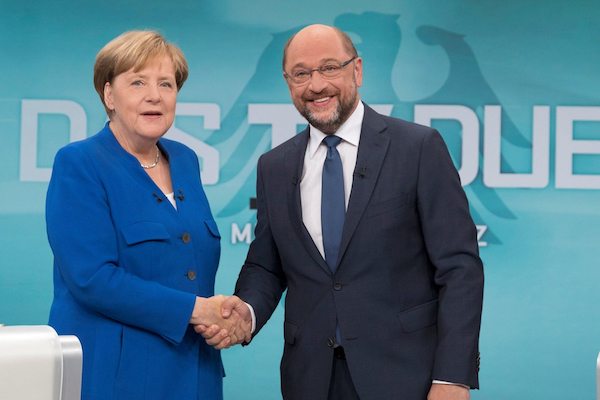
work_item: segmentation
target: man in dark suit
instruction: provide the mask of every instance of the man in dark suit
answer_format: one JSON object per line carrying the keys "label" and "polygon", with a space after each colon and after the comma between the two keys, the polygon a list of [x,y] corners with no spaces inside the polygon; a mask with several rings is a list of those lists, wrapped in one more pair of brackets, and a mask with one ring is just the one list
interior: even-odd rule
{"label": "man in dark suit", "polygon": [[[262,156],[258,163],[257,190],[257,224],[254,239],[236,285],[235,295],[226,304],[225,315],[233,308],[242,309],[240,298],[250,305],[255,318],[254,335],[266,324],[285,290],[284,354],[281,364],[281,386],[284,399],[357,399],[452,400],[469,398],[469,388],[478,388],[479,357],[478,344],[482,304],[483,272],[476,239],[476,231],[458,175],[439,132],[429,128],[379,114],[360,101],[358,90],[362,82],[362,61],[347,35],[333,27],[312,24],[291,37],[284,51],[283,70],[294,104],[311,125],[298,135]],[[220,336],[208,331],[204,334],[212,344],[223,347]]]}

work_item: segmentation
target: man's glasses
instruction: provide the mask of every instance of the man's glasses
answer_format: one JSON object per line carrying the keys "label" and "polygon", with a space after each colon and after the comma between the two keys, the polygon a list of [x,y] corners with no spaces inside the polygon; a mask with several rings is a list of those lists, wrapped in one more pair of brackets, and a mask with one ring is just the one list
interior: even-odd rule
{"label": "man's glasses", "polygon": [[308,82],[311,78],[314,71],[318,72],[323,78],[327,79],[331,79],[335,78],[340,75],[344,67],[345,67],[350,63],[358,57],[355,56],[350,59],[346,61],[341,63],[332,61],[325,64],[319,67],[312,69],[297,69],[293,70],[290,74],[284,72],[284,76],[289,79],[295,84],[303,84]]}

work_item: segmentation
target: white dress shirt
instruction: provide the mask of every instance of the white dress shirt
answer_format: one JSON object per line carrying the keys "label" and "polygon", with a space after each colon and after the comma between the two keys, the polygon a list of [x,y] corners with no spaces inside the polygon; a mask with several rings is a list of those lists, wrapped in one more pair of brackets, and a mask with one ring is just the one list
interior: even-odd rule
{"label": "white dress shirt", "polygon": [[[321,217],[322,171],[327,152],[327,147],[322,141],[327,135],[311,125],[309,139],[305,154],[302,175],[300,183],[300,190],[302,210],[302,220],[312,239],[322,256],[324,257],[324,251],[322,234]],[[345,206],[347,210],[352,187],[354,171],[356,163],[362,123],[364,114],[364,104],[359,101],[358,106],[346,121],[340,127],[335,134],[342,139],[337,148],[342,162],[344,182]]]}

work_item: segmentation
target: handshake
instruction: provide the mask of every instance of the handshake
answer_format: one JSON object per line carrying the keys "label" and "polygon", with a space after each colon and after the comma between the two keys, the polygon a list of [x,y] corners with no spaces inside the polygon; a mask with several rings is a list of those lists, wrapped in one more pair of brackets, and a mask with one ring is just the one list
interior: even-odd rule
{"label": "handshake", "polygon": [[236,296],[229,296],[218,295],[208,298],[196,297],[196,299],[190,322],[194,327],[195,331],[203,336],[207,343],[217,349],[224,349],[240,343],[248,342],[251,340],[252,320],[250,309],[246,303]]}

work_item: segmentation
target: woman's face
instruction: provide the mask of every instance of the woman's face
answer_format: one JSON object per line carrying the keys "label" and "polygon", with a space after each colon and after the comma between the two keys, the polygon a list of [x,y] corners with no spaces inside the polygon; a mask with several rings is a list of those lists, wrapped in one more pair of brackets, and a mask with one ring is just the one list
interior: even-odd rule
{"label": "woman's face", "polygon": [[167,55],[150,60],[141,70],[135,72],[131,69],[116,76],[111,83],[106,83],[104,89],[104,97],[107,107],[113,111],[110,116],[111,126],[116,135],[123,136],[127,142],[133,145],[141,145],[145,142],[156,142],[172,125],[175,113],[177,90],[174,67],[170,58]]}

